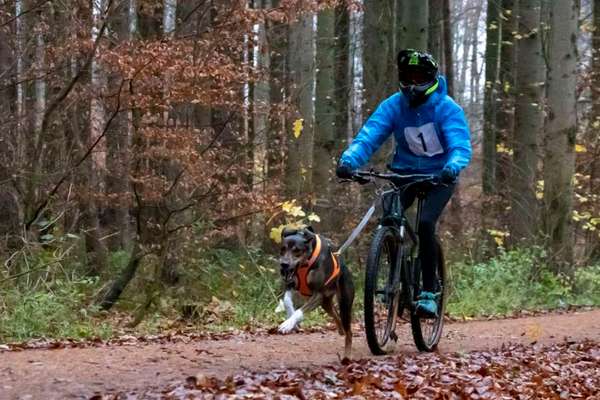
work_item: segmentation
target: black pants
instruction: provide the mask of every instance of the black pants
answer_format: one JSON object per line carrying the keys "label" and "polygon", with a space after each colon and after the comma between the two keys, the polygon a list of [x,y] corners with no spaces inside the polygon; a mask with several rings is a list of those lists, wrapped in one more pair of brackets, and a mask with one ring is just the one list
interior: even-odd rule
{"label": "black pants", "polygon": [[[455,184],[451,184],[447,186],[440,185],[435,187],[427,193],[423,205],[421,219],[418,229],[420,246],[419,255],[423,273],[423,291],[434,291],[435,275],[435,269],[440,250],[437,243],[435,235],[436,227],[437,222],[443,210],[454,192]],[[401,198],[402,205],[404,209],[408,209],[413,203],[416,196],[416,192],[409,190],[404,192]]]}

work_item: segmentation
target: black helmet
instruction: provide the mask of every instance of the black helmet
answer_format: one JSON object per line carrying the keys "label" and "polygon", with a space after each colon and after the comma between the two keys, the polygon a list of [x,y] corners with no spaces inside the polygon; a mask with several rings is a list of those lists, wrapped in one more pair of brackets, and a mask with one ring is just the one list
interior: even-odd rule
{"label": "black helmet", "polygon": [[400,88],[402,92],[407,98],[411,106],[415,107],[425,102],[428,96],[435,92],[438,86],[438,64],[430,54],[412,49],[406,49],[399,52],[397,58]]}

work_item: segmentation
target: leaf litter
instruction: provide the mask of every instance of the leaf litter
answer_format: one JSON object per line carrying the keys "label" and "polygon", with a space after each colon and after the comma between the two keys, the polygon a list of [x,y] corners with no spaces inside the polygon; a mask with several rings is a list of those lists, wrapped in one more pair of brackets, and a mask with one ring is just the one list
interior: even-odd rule
{"label": "leaf litter", "polygon": [[438,399],[600,399],[600,342],[593,340],[567,341],[551,345],[507,345],[494,350],[466,353],[398,355],[374,359],[355,360],[345,364],[327,365],[314,369],[278,369],[267,372],[255,372],[249,371],[222,379],[201,374],[188,377],[180,383],[158,391],[100,394],[94,395],[93,400],[125,400],[160,399],[173,400],[206,399]]}

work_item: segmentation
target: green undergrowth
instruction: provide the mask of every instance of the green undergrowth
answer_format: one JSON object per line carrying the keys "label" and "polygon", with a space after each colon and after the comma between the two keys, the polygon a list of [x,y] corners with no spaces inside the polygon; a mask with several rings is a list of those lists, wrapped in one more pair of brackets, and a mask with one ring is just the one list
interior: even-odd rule
{"label": "green undergrowth", "polygon": [[558,276],[549,271],[543,260],[543,251],[536,249],[505,251],[498,256],[486,262],[462,262],[451,265],[449,269],[450,278],[450,293],[447,312],[455,316],[492,316],[505,315],[524,310],[547,310],[564,308],[574,305],[600,306],[600,265],[576,268],[574,277]]}
{"label": "green undergrowth", "polygon": [[113,334],[111,324],[98,317],[96,308],[89,305],[87,301],[91,292],[97,285],[94,279],[75,279],[73,280],[57,280],[41,288],[33,289],[19,288],[3,289],[0,301],[0,341],[22,341],[34,338],[74,338],[78,339],[98,337],[107,338]]}
{"label": "green undergrowth", "polygon": [[[107,338],[124,332],[140,334],[156,333],[182,328],[203,331],[222,331],[232,329],[274,328],[285,319],[284,313],[275,313],[281,291],[277,259],[272,255],[250,250],[198,249],[178,268],[179,278],[175,284],[156,286],[152,279],[153,266],[150,259],[141,266],[136,277],[127,288],[117,306],[109,313],[100,312],[94,304],[98,293],[127,261],[122,253],[112,254],[112,267],[104,276],[93,278],[85,277],[77,264],[70,264],[64,259],[57,267],[61,272],[37,277],[35,282],[18,280],[0,282],[0,342],[21,341],[39,337],[84,339],[96,337]],[[523,310],[555,309],[575,305],[600,306],[600,265],[578,268],[571,279],[557,276],[549,272],[543,261],[543,252],[534,249],[503,252],[498,256],[485,262],[459,262],[449,266],[450,275],[448,311],[454,317],[500,316]],[[356,320],[362,320],[363,282],[364,268],[349,260],[348,265],[353,273],[356,289],[354,312]],[[330,321],[323,311],[308,314],[303,327],[320,326]],[[141,314],[140,323],[131,328],[131,321]],[[35,261],[30,267],[35,268]]]}

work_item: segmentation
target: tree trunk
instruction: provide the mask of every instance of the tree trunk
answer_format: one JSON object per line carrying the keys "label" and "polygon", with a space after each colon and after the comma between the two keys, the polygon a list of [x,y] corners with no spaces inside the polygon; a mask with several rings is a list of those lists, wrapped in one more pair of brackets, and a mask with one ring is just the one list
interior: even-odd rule
{"label": "tree trunk", "polygon": [[331,8],[320,12],[318,17],[317,32],[317,70],[315,116],[315,140],[314,161],[316,167],[313,174],[313,181],[315,189],[315,204],[317,214],[321,216],[325,230],[329,230],[325,225],[331,221],[336,202],[332,197],[332,177],[334,176],[335,158],[336,118],[335,73],[336,67],[335,63],[336,59],[335,10]]}
{"label": "tree trunk", "polygon": [[[390,60],[394,60],[392,33],[394,3],[386,0],[370,0],[365,2],[364,21],[364,47],[363,51],[364,85],[365,96],[364,101],[365,108],[363,118],[370,116],[375,110],[378,105],[394,91],[393,83],[397,80],[397,73],[395,68],[390,68]],[[392,141],[388,139],[369,162],[376,168],[381,170],[389,160],[389,155],[392,151]],[[359,125],[351,136],[356,134],[363,121]]]}
{"label": "tree trunk", "polygon": [[26,30],[24,26],[24,18],[21,14],[23,13],[23,0],[15,0],[15,12],[16,18],[15,22],[16,66],[16,115],[17,125],[16,123],[17,140],[16,144],[17,148],[16,158],[18,163],[21,163],[21,168],[25,165],[26,153],[26,141],[23,136],[22,121],[24,117],[24,54],[25,44],[27,40],[26,35]]}
{"label": "tree trunk", "polygon": [[[98,141],[90,160],[86,160],[84,164],[87,169],[87,182],[81,182],[88,190],[89,195],[83,198],[83,204],[79,205],[82,210],[82,226],[86,243],[86,249],[90,274],[95,275],[99,274],[106,266],[106,248],[100,240],[102,234],[99,221],[100,210],[98,202],[94,195],[98,193],[103,194],[104,184],[104,176],[106,169],[106,141],[101,136],[105,127],[105,112],[103,100],[103,96],[106,92],[106,76],[98,60],[97,53],[93,57],[91,65],[90,81],[93,93],[90,103],[89,138],[84,142],[84,150],[92,146]],[[92,5],[92,21],[91,38],[92,42],[96,41],[100,32],[100,28],[107,13],[105,0],[93,0]]]}
{"label": "tree trunk", "polygon": [[537,151],[537,142],[543,132],[543,125],[542,86],[545,80],[545,67],[540,36],[540,30],[541,4],[540,0],[520,0],[519,11],[519,35],[517,51],[520,59],[526,61],[518,63],[516,71],[516,84],[517,98],[515,112],[514,152],[514,172],[511,177],[511,231],[512,239],[517,243],[523,239],[530,243],[538,232],[538,207],[535,193],[536,183]]}
{"label": "tree trunk", "polygon": [[[290,26],[289,41],[289,81],[291,85],[290,96],[297,109],[296,117],[292,118],[291,124],[288,135],[288,162],[286,167],[287,187],[288,195],[294,197],[303,197],[311,193],[312,189],[314,134],[314,105],[313,100],[314,96],[315,54],[315,36],[313,20],[314,14],[308,13],[302,15]],[[295,137],[294,132],[300,136]]]}
{"label": "tree trunk", "polygon": [[470,27],[471,30],[470,35],[470,41],[469,45],[471,49],[471,55],[470,64],[471,68],[470,75],[470,104],[471,115],[481,115],[479,109],[480,105],[479,96],[479,81],[480,79],[478,65],[478,45],[479,21],[481,16],[482,8],[481,4],[476,6],[473,18],[472,24]]}
{"label": "tree trunk", "polygon": [[443,58],[443,31],[444,25],[443,4],[443,0],[429,0],[429,21],[428,44],[429,51],[440,65],[442,64]]}
{"label": "tree trunk", "polygon": [[176,25],[177,5],[177,0],[165,0],[163,5],[164,9],[163,14],[163,36],[165,37],[172,38],[175,32]]}
{"label": "tree trunk", "polygon": [[389,70],[389,65],[388,60],[394,56],[391,54],[392,48],[391,32],[392,24],[393,6],[390,1],[380,0],[367,0],[365,3],[364,18],[364,63],[364,74],[365,110],[364,117],[370,115],[381,101],[385,99],[392,91],[393,78],[398,74]]}
{"label": "tree trunk", "polygon": [[[254,26],[253,68],[261,76],[260,80],[254,83],[253,92],[253,141],[252,145],[253,159],[252,188],[257,195],[265,195],[267,191],[267,183],[268,159],[267,155],[268,133],[270,129],[269,121],[270,105],[270,88],[269,84],[270,58],[270,49],[266,34],[266,27],[263,22]],[[254,245],[260,245],[264,237],[265,225],[264,214],[260,213],[254,216],[251,229],[251,240]],[[271,7],[270,0],[254,0],[254,9],[267,9]]]}
{"label": "tree trunk", "polygon": [[451,24],[453,23],[451,16],[450,0],[443,0],[443,19],[444,23],[443,28],[443,34],[444,46],[443,50],[444,56],[444,71],[446,78],[448,95],[452,97],[454,96],[454,66],[453,45]]}
{"label": "tree trunk", "polygon": [[573,261],[572,206],[573,189],[572,180],[575,170],[575,155],[574,151],[577,127],[576,90],[577,56],[576,40],[578,32],[579,0],[565,0],[552,2],[550,13],[549,54],[547,99],[549,111],[547,121],[544,166],[544,223],[545,233],[550,241],[551,260],[556,272],[572,272],[571,267]]}
{"label": "tree trunk", "polygon": [[[273,22],[268,25],[267,31],[267,35],[271,51],[270,80],[270,98],[273,104],[282,104],[288,93],[286,82],[286,64],[288,33],[288,25],[284,23]],[[290,137],[285,113],[277,113],[277,109],[271,107],[271,128],[269,132],[269,150],[267,165],[269,169],[268,173],[269,179],[273,179],[279,181],[283,181],[285,174],[285,166],[286,150],[287,144],[286,140]],[[273,6],[277,8],[279,1],[277,0],[273,0]]]}
{"label": "tree trunk", "polygon": [[349,61],[348,70],[350,93],[348,97],[348,125],[346,141],[349,144],[362,125],[363,119],[364,109],[363,105],[364,101],[364,96],[363,89],[365,85],[364,62],[364,46],[366,42],[364,39],[364,13],[360,11],[351,10],[349,20],[349,27],[348,40],[349,44],[348,57]]}
{"label": "tree trunk", "polygon": [[458,102],[464,107],[468,117],[471,117],[471,111],[468,107],[467,88],[467,72],[469,68],[470,61],[469,60],[469,52],[470,46],[469,39],[469,27],[473,27],[474,21],[471,8],[472,4],[472,0],[468,0],[464,5],[463,10],[464,16],[462,22],[462,29],[460,29],[460,38],[462,54],[459,60],[463,61],[460,66],[458,80],[458,91],[456,94],[458,97]]}
{"label": "tree trunk", "polygon": [[[591,161],[588,169],[590,177],[589,192],[593,194],[600,194],[600,93],[600,0],[593,0],[593,24],[595,29],[592,34],[592,76],[591,89],[592,103],[590,119],[590,125],[586,139],[588,145],[588,149],[592,154],[590,155]],[[589,232],[587,240],[588,253],[594,257],[600,258],[600,243],[596,232]],[[596,212],[600,210],[597,205]]]}
{"label": "tree trunk", "polygon": [[401,17],[400,30],[401,34],[400,39],[400,48],[404,49],[409,48],[426,51],[428,43],[429,9],[428,0],[401,0]]}
{"label": "tree trunk", "polygon": [[484,122],[483,145],[483,159],[482,182],[483,192],[486,194],[492,194],[496,192],[496,138],[497,134],[496,129],[497,91],[499,51],[500,47],[500,19],[499,21],[500,9],[498,4],[493,1],[488,1],[487,16],[487,31],[485,64]]}
{"label": "tree trunk", "polygon": [[496,142],[497,150],[496,187],[507,187],[511,170],[511,161],[510,152],[514,150],[510,148],[514,130],[515,116],[515,70],[517,63],[516,40],[514,36],[517,29],[517,20],[516,15],[518,0],[502,0],[501,27],[501,44],[499,68],[499,89],[498,96]]}

